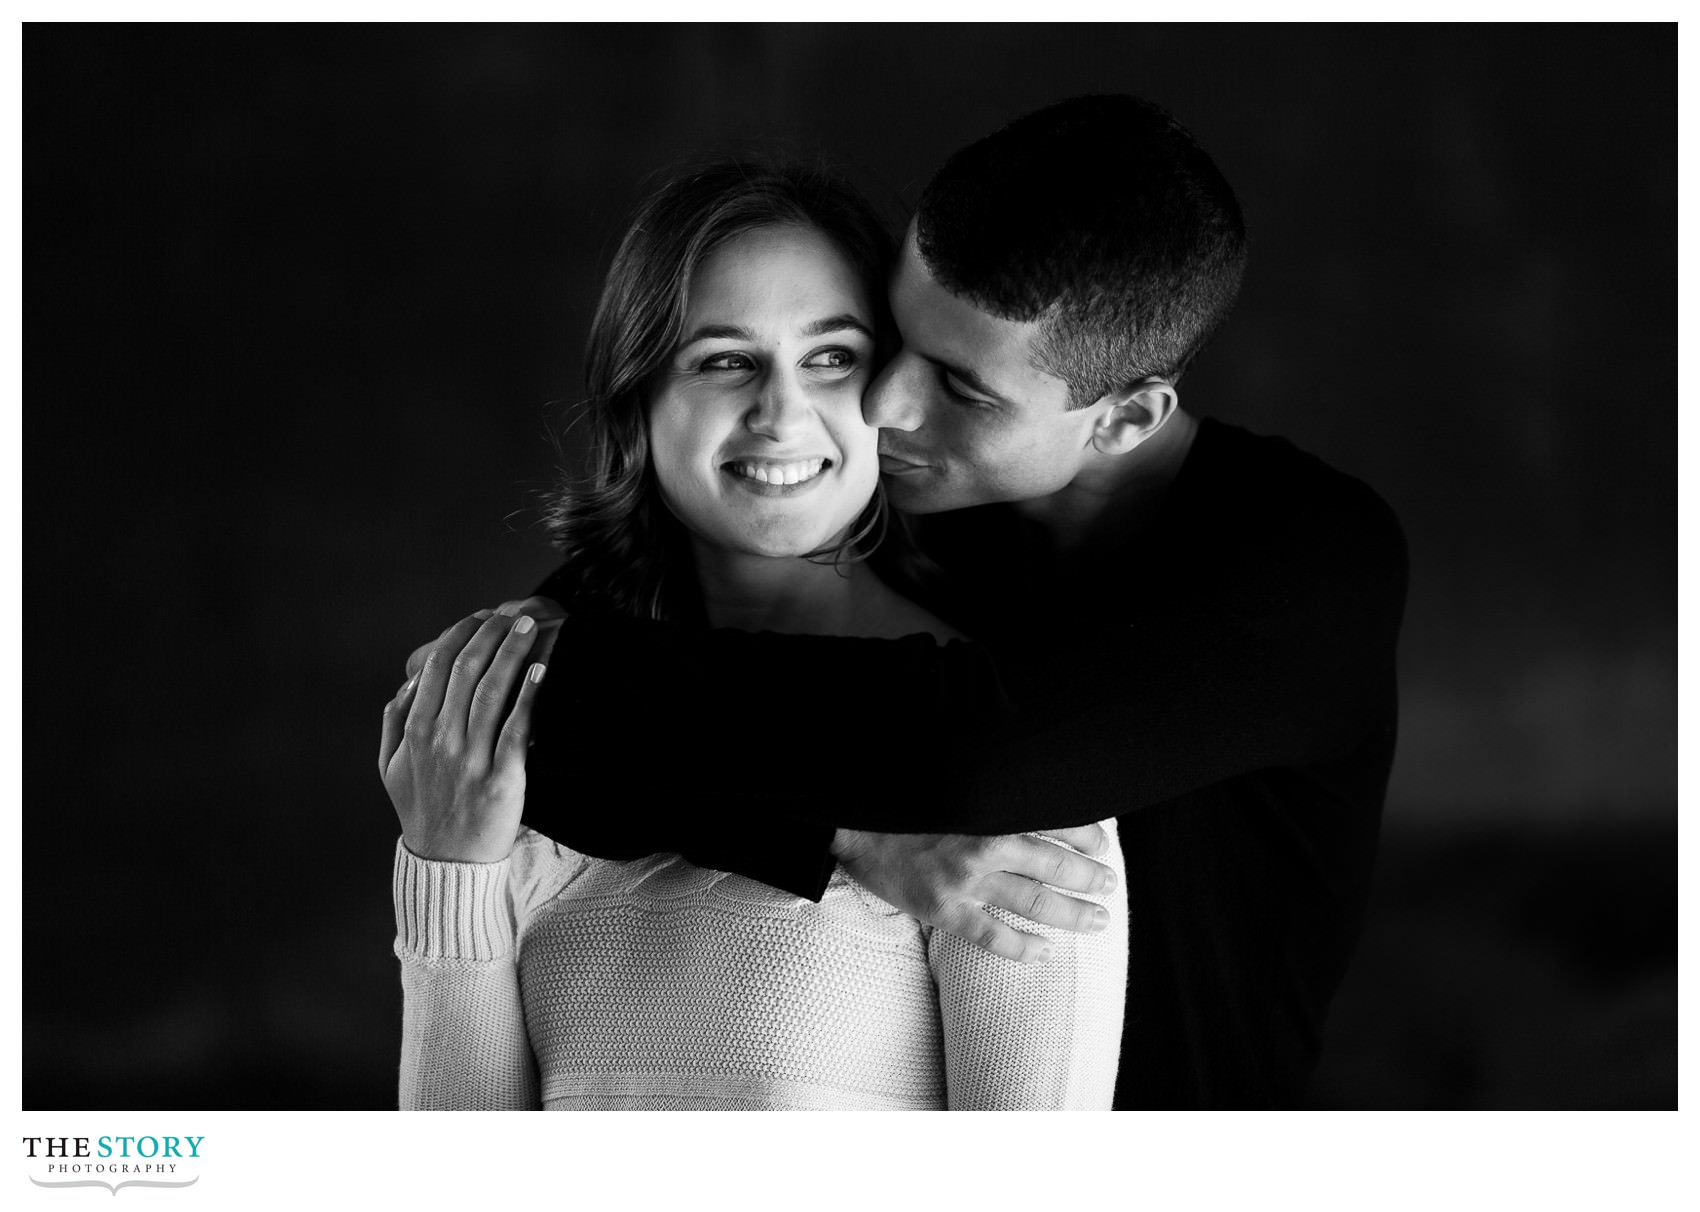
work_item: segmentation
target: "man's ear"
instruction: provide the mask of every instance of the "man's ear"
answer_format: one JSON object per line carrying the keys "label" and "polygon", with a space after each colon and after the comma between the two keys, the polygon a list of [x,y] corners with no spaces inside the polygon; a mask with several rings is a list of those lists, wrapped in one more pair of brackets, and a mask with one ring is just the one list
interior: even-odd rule
{"label": "man's ear", "polygon": [[1100,454],[1117,455],[1129,452],[1155,434],[1178,408],[1178,394],[1174,385],[1163,379],[1148,379],[1102,397],[1094,407],[1103,409],[1092,433],[1091,444]]}

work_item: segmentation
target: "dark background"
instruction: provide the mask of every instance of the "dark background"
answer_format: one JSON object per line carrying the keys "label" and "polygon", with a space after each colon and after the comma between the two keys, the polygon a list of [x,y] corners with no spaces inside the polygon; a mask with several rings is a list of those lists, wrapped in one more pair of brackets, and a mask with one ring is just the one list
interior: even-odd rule
{"label": "dark background", "polygon": [[387,882],[396,823],[374,769],[379,716],[409,649],[470,610],[525,591],[552,565],[533,507],[556,459],[546,437],[578,384],[578,355],[605,260],[646,174],[681,155],[753,139],[831,155],[888,204],[908,203],[948,152],[1024,111],[1081,91],[1136,91],[1163,102],[1191,127],[1237,188],[1254,235],[1252,270],[1237,314],[1185,385],[1190,408],[1295,441],[1374,485],[1399,512],[1411,540],[1412,588],[1402,649],[1403,724],[1375,899],[1355,967],[1338,999],[1312,1101],[1320,1107],[1674,1107],[1676,1098],[1675,31],[1664,27],[819,27],[603,28],[27,27],[25,34],[27,490],[24,1106],[379,1107],[394,1104],[400,1001]]}

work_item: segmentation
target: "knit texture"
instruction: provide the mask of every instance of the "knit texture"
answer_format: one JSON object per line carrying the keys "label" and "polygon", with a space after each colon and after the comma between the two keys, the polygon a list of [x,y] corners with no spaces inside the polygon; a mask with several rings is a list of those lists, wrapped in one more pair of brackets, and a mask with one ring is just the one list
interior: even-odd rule
{"label": "knit texture", "polygon": [[405,1005],[400,1091],[403,1108],[740,1109],[1109,1108],[1114,1087],[1126,977],[1127,945],[1124,879],[1112,821],[1105,822],[1118,889],[1096,900],[1112,913],[1109,930],[1078,935],[999,917],[1053,939],[1053,958],[1035,966],[1004,961],[895,911],[839,870],[818,904],[664,854],[626,863],[585,857],[526,828],[506,862],[484,865],[423,861],[397,842],[394,884]]}

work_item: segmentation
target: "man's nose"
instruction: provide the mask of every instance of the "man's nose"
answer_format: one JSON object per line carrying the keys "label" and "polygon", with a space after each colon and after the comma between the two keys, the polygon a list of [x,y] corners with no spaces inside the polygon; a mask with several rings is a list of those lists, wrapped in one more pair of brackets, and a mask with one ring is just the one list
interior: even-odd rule
{"label": "man's nose", "polygon": [[925,371],[920,359],[901,351],[885,367],[866,391],[863,398],[864,421],[871,427],[913,431],[920,427],[924,418],[922,381],[920,375]]}
{"label": "man's nose", "polygon": [[775,372],[767,375],[756,400],[745,416],[745,425],[751,432],[782,443],[800,435],[808,427],[811,411],[804,391],[783,373]]}

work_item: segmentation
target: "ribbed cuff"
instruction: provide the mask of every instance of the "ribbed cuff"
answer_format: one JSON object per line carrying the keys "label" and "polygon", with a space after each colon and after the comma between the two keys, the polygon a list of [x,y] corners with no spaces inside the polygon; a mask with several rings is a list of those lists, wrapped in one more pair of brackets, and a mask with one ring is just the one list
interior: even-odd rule
{"label": "ribbed cuff", "polygon": [[437,861],[416,857],[398,838],[392,883],[399,945],[419,958],[488,961],[511,955],[514,945],[514,930],[506,899],[510,860],[487,864]]}

